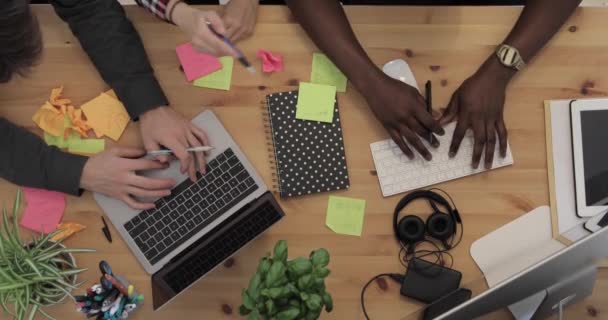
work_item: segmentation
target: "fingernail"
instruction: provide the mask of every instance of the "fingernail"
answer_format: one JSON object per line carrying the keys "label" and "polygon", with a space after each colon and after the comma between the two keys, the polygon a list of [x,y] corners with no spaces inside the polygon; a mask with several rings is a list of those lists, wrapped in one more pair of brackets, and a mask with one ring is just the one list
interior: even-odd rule
{"label": "fingernail", "polygon": [[477,169],[479,165],[479,163],[473,163],[472,166],[473,169]]}
{"label": "fingernail", "polygon": [[432,159],[432,155],[428,154],[427,153],[424,157],[427,161],[431,161]]}
{"label": "fingernail", "polygon": [[450,158],[453,158],[456,154],[457,153],[453,151],[449,151],[449,154],[448,154]]}
{"label": "fingernail", "polygon": [[433,138],[432,146],[436,148],[439,147],[440,144],[438,140],[434,139]]}
{"label": "fingernail", "polygon": [[491,169],[492,167],[492,163],[486,163],[485,165],[485,169]]}
{"label": "fingernail", "polygon": [[439,132],[439,135],[443,136],[445,133],[445,131],[442,127]]}

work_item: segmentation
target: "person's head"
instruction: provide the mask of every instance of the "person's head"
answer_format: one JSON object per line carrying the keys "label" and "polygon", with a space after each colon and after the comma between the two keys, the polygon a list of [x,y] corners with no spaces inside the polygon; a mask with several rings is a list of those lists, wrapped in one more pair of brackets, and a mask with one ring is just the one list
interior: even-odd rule
{"label": "person's head", "polygon": [[0,7],[0,83],[8,82],[15,74],[23,75],[36,63],[42,52],[42,39],[39,26],[37,20],[31,11],[28,0],[2,0]]}

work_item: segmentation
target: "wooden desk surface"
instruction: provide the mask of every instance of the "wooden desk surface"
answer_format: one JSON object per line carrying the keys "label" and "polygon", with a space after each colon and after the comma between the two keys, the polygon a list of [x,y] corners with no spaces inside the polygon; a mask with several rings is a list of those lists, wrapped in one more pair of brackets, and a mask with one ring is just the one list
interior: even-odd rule
{"label": "wooden desk surface", "polygon": [[[64,220],[86,224],[88,229],[66,241],[70,247],[96,248],[97,253],[77,255],[79,265],[91,269],[81,277],[90,285],[99,278],[98,260],[105,259],[147,296],[147,302],[132,319],[237,319],[241,288],[245,286],[258,261],[278,239],[288,239],[291,257],[308,254],[312,248],[325,247],[331,252],[331,275],[328,280],[328,289],[335,298],[335,310],[323,319],[362,319],[359,297],[361,287],[370,277],[378,273],[403,271],[396,257],[398,250],[392,234],[390,221],[393,208],[400,196],[382,198],[368,145],[387,136],[353,87],[349,86],[347,93],[339,96],[352,188],[347,191],[332,194],[367,199],[364,233],[361,238],[333,234],[324,224],[328,193],[280,201],[287,215],[283,221],[234,257],[232,265],[220,267],[161,311],[152,313],[149,278],[114,230],[114,243],[109,245],[101,235],[100,210],[89,192],[79,198],[69,197]],[[473,241],[539,205],[549,204],[542,100],[608,94],[608,37],[603,36],[608,28],[608,9],[578,9],[541,55],[509,86],[505,111],[515,163],[512,167],[440,185],[454,197],[466,224],[463,243],[453,251],[456,269],[463,272],[463,285],[481,290],[485,287],[483,277],[468,252]],[[261,7],[255,36],[240,45],[252,60],[258,47],[279,52],[285,56],[286,71],[270,75],[250,75],[239,65],[235,65],[231,90],[227,92],[196,88],[188,84],[179,70],[174,47],[187,40],[174,26],[163,23],[136,6],[126,9],[141,34],[158,77],[173,106],[188,117],[194,116],[206,107],[212,108],[267,182],[271,184],[271,171],[268,165],[259,103],[268,93],[296,89],[298,82],[309,80],[312,54],[316,49],[284,7]],[[370,55],[378,65],[395,58],[407,59],[420,83],[428,79],[435,83],[435,109],[445,105],[457,86],[477,68],[509,31],[520,12],[519,8],[498,8],[350,7],[347,11],[356,32]],[[39,133],[31,119],[34,112],[47,98],[51,88],[63,84],[67,95],[78,106],[107,88],[68,29],[47,6],[37,6],[35,10],[42,25],[45,43],[44,59],[28,79],[19,79],[0,87],[0,115]],[[399,296],[397,286],[389,281],[386,291],[374,285],[367,292],[367,305],[372,319],[415,319],[424,306]],[[566,309],[569,319],[607,319],[608,270],[601,269],[593,297]],[[70,302],[49,309],[59,319],[82,319]],[[121,145],[139,145],[138,128],[132,122],[121,140]],[[17,190],[14,185],[0,181],[0,199],[9,204]],[[497,312],[489,318],[510,318],[506,312]],[[409,212],[425,212],[429,210],[420,207]]]}

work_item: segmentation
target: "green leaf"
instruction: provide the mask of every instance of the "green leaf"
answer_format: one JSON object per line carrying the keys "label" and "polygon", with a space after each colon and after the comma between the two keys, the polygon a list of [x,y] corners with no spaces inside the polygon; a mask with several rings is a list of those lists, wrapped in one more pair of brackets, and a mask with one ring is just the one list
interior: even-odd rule
{"label": "green leaf", "polygon": [[266,308],[267,315],[273,315],[278,312],[273,301],[271,300],[267,300],[265,304]]}
{"label": "green leaf", "polygon": [[287,309],[280,312],[276,315],[277,320],[291,320],[295,319],[299,316],[300,312],[299,308],[291,307]]}
{"label": "green leaf", "polygon": [[274,258],[273,256],[274,261],[279,261],[286,262],[287,260],[288,253],[287,242],[284,240],[279,240],[276,244],[274,248]]}
{"label": "green leaf", "polygon": [[288,283],[286,286],[286,287],[292,294],[297,295],[298,295],[300,291],[297,288],[293,283]]}
{"label": "green leaf", "polygon": [[323,303],[325,304],[325,311],[329,313],[330,312],[333,310],[333,301],[332,297],[329,293],[325,292],[322,296]]}
{"label": "green leaf", "polygon": [[253,310],[255,309],[255,303],[249,295],[246,290],[247,289],[243,289],[242,292],[242,302],[246,309]]}
{"label": "green leaf", "polygon": [[283,288],[277,287],[273,288],[268,289],[268,296],[272,299],[277,299],[282,297],[283,293]]}
{"label": "green leaf", "polygon": [[263,280],[266,276],[271,266],[271,262],[269,258],[267,257],[263,257],[258,264],[257,273],[259,273],[262,279]]}
{"label": "green leaf", "polygon": [[312,264],[310,260],[303,257],[298,257],[288,263],[288,268],[289,272],[299,277],[312,271]]}
{"label": "green leaf", "polygon": [[260,277],[260,275],[256,273],[251,279],[247,290],[250,297],[255,301],[257,301],[260,294],[261,275]]}
{"label": "green leaf", "polygon": [[254,310],[248,315],[247,320],[263,320],[258,311],[259,310]]}
{"label": "green leaf", "polygon": [[305,317],[302,319],[307,320],[315,320],[319,319],[320,315],[320,314],[322,310],[321,309],[317,311],[311,310],[309,310]]}
{"label": "green leaf", "polygon": [[306,301],[310,298],[309,297],[308,293],[304,292],[300,292],[300,294],[299,295],[302,301]]}
{"label": "green leaf", "polygon": [[271,266],[265,279],[266,288],[267,287],[274,287],[283,276],[284,278],[286,269],[284,264],[280,261],[274,261]]}
{"label": "green leaf", "polygon": [[321,296],[320,296],[317,294],[310,294],[309,299],[305,302],[308,309],[315,311],[317,311],[321,309],[322,303],[323,302]]}
{"label": "green leaf", "polygon": [[314,273],[317,277],[321,278],[325,278],[326,277],[330,274],[330,270],[324,267],[319,268],[315,269]]}
{"label": "green leaf", "polygon": [[311,274],[306,274],[298,279],[297,286],[299,290],[306,290],[310,288],[313,283]]}
{"label": "green leaf", "polygon": [[329,254],[327,250],[323,248],[321,248],[311,252],[310,258],[314,267],[318,268],[322,267],[326,267],[329,263],[330,259]]}
{"label": "green leaf", "polygon": [[245,305],[240,305],[239,308],[239,314],[242,316],[249,315],[247,314],[251,313],[251,310],[244,306]]}
{"label": "green leaf", "polygon": [[290,299],[292,300],[288,300],[290,301],[288,302],[290,306],[300,308],[300,304],[299,300],[295,299]]}

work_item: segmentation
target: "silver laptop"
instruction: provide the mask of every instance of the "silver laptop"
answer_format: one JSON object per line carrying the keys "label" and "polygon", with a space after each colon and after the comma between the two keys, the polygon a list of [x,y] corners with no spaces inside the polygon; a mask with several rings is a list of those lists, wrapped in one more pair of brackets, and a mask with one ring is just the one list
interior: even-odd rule
{"label": "silver laptop", "polygon": [[155,199],[156,209],[141,211],[132,209],[121,201],[96,193],[94,197],[146,271],[150,274],[155,274],[187,249],[196,244],[199,239],[214,230],[245,206],[252,203],[269,191],[262,179],[212,111],[208,110],[196,116],[192,122],[205,130],[209,138],[210,144],[215,147],[206,158],[207,164],[207,173],[194,184],[186,175],[180,173],[179,162],[173,161],[168,169],[141,173],[147,176],[173,178],[178,184],[172,191],[172,195],[164,198]]}

